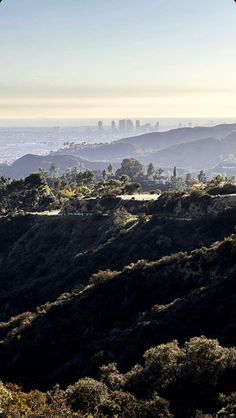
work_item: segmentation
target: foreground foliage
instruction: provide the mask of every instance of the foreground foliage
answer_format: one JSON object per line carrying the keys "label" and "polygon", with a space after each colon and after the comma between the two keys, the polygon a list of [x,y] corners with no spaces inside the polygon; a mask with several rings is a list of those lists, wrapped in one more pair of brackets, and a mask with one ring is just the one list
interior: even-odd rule
{"label": "foreground foliage", "polygon": [[1,417],[6,418],[15,418],[19,417],[32,418],[58,418],[62,417],[113,418],[173,418],[228,417],[236,412],[236,394],[235,390],[236,366],[236,348],[222,348],[216,340],[210,340],[202,337],[192,339],[181,347],[176,341],[151,348],[145,352],[143,364],[134,366],[130,371],[124,374],[120,374],[115,363],[100,367],[100,380],[89,378],[84,378],[62,390],[57,386],[47,393],[36,390],[26,393],[18,386],[0,384],[0,399]]}

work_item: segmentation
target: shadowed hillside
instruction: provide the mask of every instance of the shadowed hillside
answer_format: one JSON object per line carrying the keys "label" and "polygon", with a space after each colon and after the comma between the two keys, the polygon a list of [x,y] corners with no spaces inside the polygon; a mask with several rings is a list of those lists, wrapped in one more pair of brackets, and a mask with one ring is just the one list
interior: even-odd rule
{"label": "shadowed hillside", "polygon": [[177,219],[155,215],[137,218],[121,211],[109,216],[97,215],[90,217],[82,217],[72,216],[66,217],[22,216],[0,219],[0,231],[2,239],[1,252],[1,269],[0,278],[2,291],[0,293],[0,313],[2,320],[7,320],[11,316],[25,311],[35,309],[38,305],[56,299],[61,293],[80,289],[87,284],[91,275],[101,269],[121,270],[125,265],[140,259],[155,260],[165,255],[169,255],[175,252],[188,251],[204,246],[208,246],[234,232],[235,220],[235,209],[216,216],[207,216],[202,219],[191,220]]}
{"label": "shadowed hillside", "polygon": [[181,253],[153,262],[142,261],[127,267],[120,273],[100,273],[93,277],[94,284],[83,291],[62,297],[52,304],[47,304],[39,309],[35,315],[29,315],[19,328],[14,330],[5,340],[1,347],[0,356],[1,373],[4,379],[23,382],[28,386],[50,386],[57,382],[68,383],[86,375],[97,376],[99,365],[116,361],[123,372],[142,359],[143,352],[151,346],[177,339],[182,342],[193,336],[205,335],[219,339],[224,345],[235,345],[235,300],[236,296],[235,273],[236,238],[232,237],[210,249],[195,250],[192,254]]}

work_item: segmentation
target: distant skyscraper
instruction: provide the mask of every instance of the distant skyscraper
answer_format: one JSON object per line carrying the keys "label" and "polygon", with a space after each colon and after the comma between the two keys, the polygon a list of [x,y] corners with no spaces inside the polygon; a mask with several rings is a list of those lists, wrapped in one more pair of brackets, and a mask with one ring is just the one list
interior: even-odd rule
{"label": "distant skyscraper", "polygon": [[128,120],[126,121],[127,127],[127,132],[129,132],[129,133],[133,131],[134,127],[132,120]]}
{"label": "distant skyscraper", "polygon": [[152,131],[153,129],[152,125],[149,123],[148,123],[142,126],[142,132],[147,133]]}
{"label": "distant skyscraper", "polygon": [[154,127],[156,131],[159,131],[159,122],[157,122]]}
{"label": "distant skyscraper", "polygon": [[98,128],[99,130],[103,130],[103,123],[104,122],[100,121],[98,123]]}
{"label": "distant skyscraper", "polygon": [[139,131],[140,129],[140,120],[136,120],[136,131]]}
{"label": "distant skyscraper", "polygon": [[114,131],[116,129],[116,125],[115,121],[112,121],[111,126],[112,130]]}
{"label": "distant skyscraper", "polygon": [[121,134],[125,133],[126,129],[126,120],[120,120],[119,123],[119,129],[120,133],[123,133]]}

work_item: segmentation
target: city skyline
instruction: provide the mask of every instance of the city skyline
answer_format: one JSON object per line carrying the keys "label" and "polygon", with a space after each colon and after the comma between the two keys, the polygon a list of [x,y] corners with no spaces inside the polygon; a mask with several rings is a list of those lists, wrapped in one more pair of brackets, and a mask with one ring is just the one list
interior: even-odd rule
{"label": "city skyline", "polygon": [[0,115],[2,119],[67,119],[104,118],[117,119],[174,117],[178,118],[207,117],[211,118],[236,117],[236,84],[234,73],[236,66],[236,58],[234,50],[236,8],[233,2],[220,0],[191,2],[187,0],[174,0],[170,3],[162,0],[147,0],[144,5],[142,0],[118,1],[95,0],[86,2],[79,0],[69,0],[65,3],[54,0],[43,0],[39,3],[31,0],[13,1],[1,3],[0,12],[1,37],[0,42],[1,60],[0,77]]}

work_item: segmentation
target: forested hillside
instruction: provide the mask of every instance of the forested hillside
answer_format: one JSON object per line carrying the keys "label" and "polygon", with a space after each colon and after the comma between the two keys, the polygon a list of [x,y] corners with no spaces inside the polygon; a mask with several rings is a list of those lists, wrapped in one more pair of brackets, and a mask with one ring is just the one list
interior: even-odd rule
{"label": "forested hillside", "polygon": [[[0,318],[5,321],[11,316],[29,310],[33,310],[39,305],[57,298],[61,293],[79,290],[88,284],[91,275],[99,270],[122,270],[124,266],[142,259],[152,260],[181,251],[188,251],[205,246],[209,246],[234,232],[236,210],[232,209],[222,214],[195,219],[183,218],[178,219],[173,216],[148,215],[136,217],[120,210],[110,215],[102,214],[96,214],[91,217],[65,216],[52,217],[31,215],[0,219],[0,232],[2,239],[0,247],[1,255],[1,266],[0,277],[2,288],[0,295]],[[166,212],[171,215],[170,207]]]}
{"label": "forested hillside", "polygon": [[16,377],[22,382],[26,383],[28,387],[37,386],[49,388],[58,382],[65,384],[85,376],[97,376],[98,367],[108,362],[117,362],[120,368],[125,371],[141,360],[143,352],[152,346],[178,339],[182,343],[191,337],[204,335],[220,339],[221,343],[228,346],[236,344],[234,328],[236,287],[234,282],[236,241],[234,236],[210,249],[195,250],[191,254],[179,253],[154,262],[140,261],[125,267],[121,272],[109,271],[93,274],[89,287],[83,291],[65,295],[52,304],[47,304],[38,309],[35,315],[30,316],[24,320],[22,325],[6,338],[0,352],[0,360],[2,375],[10,381]]}
{"label": "forested hillside", "polygon": [[[84,416],[89,412],[95,417],[113,417],[117,409],[120,417],[193,417],[200,408],[209,414],[221,410],[234,411],[234,395],[220,397],[220,393],[230,394],[235,388],[235,349],[223,349],[215,341],[202,338],[194,338],[184,345],[189,338],[204,335],[210,338],[217,338],[225,346],[235,346],[235,300],[236,296],[235,273],[236,239],[233,235],[221,243],[216,244],[209,249],[205,248],[188,253],[180,253],[151,262],[141,261],[127,266],[120,272],[110,270],[92,275],[89,285],[84,290],[65,294],[52,303],[48,303],[38,308],[35,313],[26,313],[1,324],[2,342],[0,349],[1,376],[6,381],[22,382],[27,389],[37,388],[48,389],[58,382],[64,387],[86,376],[98,379],[101,372],[102,382],[91,379],[83,379],[63,392],[56,393],[39,407],[46,408],[58,408],[60,403]],[[15,399],[24,396],[19,392],[11,394],[8,386],[5,390]],[[31,403],[38,398],[35,392],[31,392]],[[195,417],[206,416],[199,413]],[[135,366],[136,362],[144,366]]]}
{"label": "forested hillside", "polygon": [[[235,347],[236,249],[235,224],[236,213],[234,185],[227,182],[219,186],[220,177],[207,184],[204,190],[162,193],[158,199],[136,200],[110,196],[85,200],[71,199],[70,206],[76,203],[74,212],[48,212],[5,215],[0,218],[0,283],[0,378],[6,383],[0,387],[0,397],[6,400],[5,409],[7,418],[16,418],[21,408],[29,408],[29,418],[68,416],[73,417],[115,418],[172,417],[183,418],[202,417],[198,409],[212,414],[225,408],[232,409],[235,369],[235,349],[221,348],[215,338],[224,347]],[[32,195],[26,178],[21,184],[22,206],[26,195]],[[201,392],[196,396],[195,392],[202,384],[211,397],[208,401]],[[42,190],[38,188],[32,196],[37,201],[39,193],[44,194],[45,186]],[[208,367],[213,368],[212,375],[208,376]],[[200,375],[195,375],[195,361]],[[59,383],[62,389],[51,389]],[[189,391],[188,400],[182,391]],[[5,190],[5,202],[9,198]],[[39,174],[31,177],[38,180]],[[221,392],[228,396],[222,399]]]}

